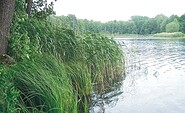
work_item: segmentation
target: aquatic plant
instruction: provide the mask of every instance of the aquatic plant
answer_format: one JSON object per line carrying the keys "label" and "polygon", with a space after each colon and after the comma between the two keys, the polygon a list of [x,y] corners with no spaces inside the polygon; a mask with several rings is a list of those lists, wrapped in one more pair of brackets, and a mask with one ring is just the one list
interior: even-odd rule
{"label": "aquatic plant", "polygon": [[88,32],[84,33],[78,33],[78,35],[72,30],[62,28],[58,25],[52,24],[47,21],[40,21],[34,18],[23,17],[25,18],[21,20],[19,16],[14,19],[12,30],[12,33],[9,39],[9,47],[8,54],[14,58],[18,62],[12,69],[14,73],[16,88],[20,90],[19,107],[21,110],[21,112],[52,112],[61,113],[65,111],[72,113],[79,112],[88,112],[89,103],[92,93],[93,87],[96,83],[100,92],[105,90],[106,88],[115,83],[117,78],[123,77],[124,67],[124,60],[123,51],[121,50],[121,46],[112,39],[102,35]]}
{"label": "aquatic plant", "polygon": [[122,47],[112,39],[101,35],[100,34],[96,34],[86,33],[88,34],[84,34],[80,41],[81,53],[81,60],[85,62],[87,65],[91,74],[93,82],[106,82],[108,78],[109,79],[114,79],[117,75],[122,76],[123,74],[124,68],[123,70],[124,63],[124,59],[123,52],[120,47]]}
{"label": "aquatic plant", "polygon": [[49,55],[39,55],[32,61],[28,60],[17,64],[13,69],[15,80],[15,86],[20,90],[21,94],[21,96],[19,100],[20,104],[21,111],[24,112],[33,112],[38,113],[38,112],[59,113],[76,113],[77,111],[77,94],[73,89],[71,80],[69,78],[66,73],[64,65],[57,59],[53,56]]}

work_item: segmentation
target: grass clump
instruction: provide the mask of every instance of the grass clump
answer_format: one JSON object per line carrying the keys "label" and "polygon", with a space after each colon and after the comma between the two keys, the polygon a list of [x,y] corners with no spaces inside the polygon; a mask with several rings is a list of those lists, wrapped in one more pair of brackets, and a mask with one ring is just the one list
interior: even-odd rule
{"label": "grass clump", "polygon": [[76,113],[77,111],[77,99],[76,94],[73,90],[72,83],[70,79],[68,77],[63,64],[58,61],[55,57],[48,55],[40,55],[42,56],[38,56],[32,61],[28,60],[23,62],[16,65],[13,69],[15,76],[15,80],[16,86],[21,92],[21,96],[19,100],[20,100],[22,112],[28,112],[33,113],[31,112],[39,113],[37,112],[58,113]]}

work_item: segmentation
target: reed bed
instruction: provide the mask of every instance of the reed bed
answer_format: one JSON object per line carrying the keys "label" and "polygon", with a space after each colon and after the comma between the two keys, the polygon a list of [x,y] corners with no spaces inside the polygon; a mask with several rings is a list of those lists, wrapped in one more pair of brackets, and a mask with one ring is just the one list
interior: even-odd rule
{"label": "reed bed", "polygon": [[65,29],[59,26],[51,24],[46,21],[39,21],[35,19],[31,19],[27,18],[27,19],[21,21],[12,28],[12,34],[9,41],[9,47],[8,54],[14,58],[18,63],[12,67],[10,67],[13,73],[15,86],[20,92],[20,94],[17,108],[19,108],[20,112],[29,113],[33,112],[36,113],[40,112],[55,113],[88,113],[89,104],[91,100],[92,92],[94,85],[99,92],[103,92],[109,87],[110,87],[119,80],[122,80],[124,71],[124,60],[123,51],[121,50],[121,46],[112,39],[107,37],[100,34],[88,33],[90,32],[75,34],[73,30]]}
{"label": "reed bed", "polygon": [[25,61],[21,63],[16,65],[13,69],[13,70],[15,74],[15,79],[16,87],[21,91],[21,95],[20,100],[22,112],[26,112],[25,113],[29,111],[30,113],[34,112],[36,113],[40,112],[57,113],[76,113],[77,111],[77,101],[78,103],[76,91],[75,93],[73,90],[72,83],[67,74],[65,70],[65,66],[61,63],[54,57],[49,55],[42,55],[36,57],[38,58],[33,60],[35,61]]}
{"label": "reed bed", "polygon": [[123,52],[120,48],[120,45],[113,40],[113,39],[102,36],[99,34],[85,34],[83,37],[85,38],[81,38],[80,42],[80,46],[82,51],[82,61],[84,61],[87,65],[89,67],[89,71],[91,74],[93,83],[98,83],[111,82],[107,79],[112,80],[118,76],[122,76],[124,71],[124,59]]}

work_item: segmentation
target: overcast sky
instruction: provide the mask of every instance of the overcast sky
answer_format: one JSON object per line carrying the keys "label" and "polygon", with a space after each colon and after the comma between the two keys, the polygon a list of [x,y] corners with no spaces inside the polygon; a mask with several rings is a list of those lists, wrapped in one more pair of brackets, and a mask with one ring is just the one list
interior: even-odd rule
{"label": "overcast sky", "polygon": [[131,16],[138,15],[143,16],[154,17],[158,14],[163,14],[167,16],[169,16],[173,14],[180,16],[185,13],[185,0],[58,0],[55,4],[55,10],[57,15],[64,15],[73,14],[77,16],[75,17],[82,19],[86,19],[105,22],[107,21],[116,20],[129,20]]}

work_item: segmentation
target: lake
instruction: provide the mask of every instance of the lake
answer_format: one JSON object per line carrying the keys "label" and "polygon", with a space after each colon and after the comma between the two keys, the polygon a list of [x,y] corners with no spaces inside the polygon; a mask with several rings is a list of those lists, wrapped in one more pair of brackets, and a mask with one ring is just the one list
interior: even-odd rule
{"label": "lake", "polygon": [[[90,107],[90,113],[185,113],[185,38],[165,38],[143,37],[139,37],[137,38],[116,38],[117,41],[121,43],[125,54],[125,72],[126,78],[122,81],[120,86],[113,91],[103,95],[94,105]],[[97,98],[96,94],[93,98]]]}

